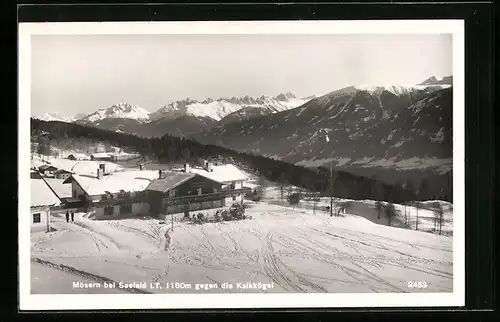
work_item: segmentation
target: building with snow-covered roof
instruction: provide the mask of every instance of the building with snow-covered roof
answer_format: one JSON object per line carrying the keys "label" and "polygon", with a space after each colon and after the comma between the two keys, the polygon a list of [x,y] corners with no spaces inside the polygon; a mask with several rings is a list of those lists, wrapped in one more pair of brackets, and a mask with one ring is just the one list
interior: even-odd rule
{"label": "building with snow-covered roof", "polygon": [[118,171],[111,173],[105,173],[98,169],[96,175],[82,175],[74,174],[63,182],[71,185],[71,196],[67,207],[76,208],[69,203],[76,204],[80,202],[79,207],[83,207],[94,213],[96,219],[113,219],[120,216],[145,214],[164,215],[206,209],[211,209],[225,206],[225,198],[229,196],[236,196],[244,192],[237,189],[224,192],[222,183],[196,173],[167,171],[137,170]]}
{"label": "building with snow-covered roof", "polygon": [[76,161],[83,160],[90,160],[90,156],[87,155],[82,153],[71,153],[73,154],[69,154],[67,157],[68,160],[72,160]]}
{"label": "building with snow-covered roof", "polygon": [[107,218],[118,215],[133,214],[145,214],[149,212],[149,205],[146,199],[146,195],[142,193],[151,182],[159,177],[157,171],[142,171],[138,170],[130,171],[118,171],[111,173],[105,173],[100,169],[96,169],[97,175],[73,175],[64,181],[65,184],[71,184],[72,198],[86,202],[86,206],[94,211],[96,218],[106,217]]}
{"label": "building with snow-covered roof", "polygon": [[44,230],[49,231],[50,227],[50,218],[51,208],[57,206],[61,203],[59,199],[50,188],[43,179],[30,179],[30,210],[31,232]]}
{"label": "building with snow-covered roof", "polygon": [[[202,167],[194,167],[188,170],[189,171],[205,177],[209,179],[213,180],[222,184],[222,189],[227,190],[244,189],[244,182],[248,180],[248,176],[236,166],[232,164],[214,165],[210,161],[205,161],[205,165]],[[237,200],[235,196],[233,196],[233,200]],[[241,197],[243,201],[243,193]]]}
{"label": "building with snow-covered roof", "polygon": [[136,159],[141,158],[141,155],[137,153],[131,153],[119,152],[115,152],[112,156],[112,161],[124,161]]}
{"label": "building with snow-covered roof", "polygon": [[225,206],[225,195],[220,194],[222,187],[221,183],[199,175],[195,173],[173,172],[161,172],[160,179],[154,181],[147,188],[148,201],[150,205],[150,210],[152,213],[165,215],[200,210],[218,208]]}
{"label": "building with snow-covered roof", "polygon": [[113,153],[107,153],[103,152],[105,153],[95,153],[90,156],[90,159],[93,161],[113,161]]}
{"label": "building with snow-covered roof", "polygon": [[68,171],[64,169],[60,169],[54,172],[54,176],[56,179],[60,179],[64,180],[68,178],[72,175],[72,172]]}
{"label": "building with snow-covered roof", "polygon": [[54,174],[58,169],[58,168],[52,165],[44,164],[46,165],[43,165],[38,168],[39,172],[47,176],[53,176]]}

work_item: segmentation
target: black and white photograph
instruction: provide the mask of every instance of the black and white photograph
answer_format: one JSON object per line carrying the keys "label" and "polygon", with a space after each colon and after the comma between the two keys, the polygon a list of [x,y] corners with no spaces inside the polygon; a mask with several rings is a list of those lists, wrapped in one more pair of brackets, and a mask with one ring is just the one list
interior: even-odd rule
{"label": "black and white photograph", "polygon": [[[309,307],[456,306],[464,303],[464,95],[463,22],[451,20],[381,21],[110,23],[55,23],[19,25],[19,200],[20,308],[49,309]],[[116,300],[115,294],[127,294],[132,297]]]}

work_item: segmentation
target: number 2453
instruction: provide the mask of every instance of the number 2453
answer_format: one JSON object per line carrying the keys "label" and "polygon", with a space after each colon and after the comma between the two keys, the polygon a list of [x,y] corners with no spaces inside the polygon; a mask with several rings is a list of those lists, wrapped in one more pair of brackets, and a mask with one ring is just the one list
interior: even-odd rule
{"label": "number 2453", "polygon": [[427,283],[424,281],[408,281],[407,283],[407,287],[410,288],[427,288]]}

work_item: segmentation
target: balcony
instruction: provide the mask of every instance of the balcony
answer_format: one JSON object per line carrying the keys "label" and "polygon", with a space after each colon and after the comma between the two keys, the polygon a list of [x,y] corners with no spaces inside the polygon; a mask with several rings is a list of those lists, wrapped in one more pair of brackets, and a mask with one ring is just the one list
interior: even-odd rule
{"label": "balcony", "polygon": [[164,198],[164,202],[169,205],[179,205],[192,203],[197,202],[216,201],[228,197],[236,196],[238,195],[247,193],[252,190],[249,188],[241,188],[243,189],[238,189],[218,192],[192,196],[188,196],[174,197]]}

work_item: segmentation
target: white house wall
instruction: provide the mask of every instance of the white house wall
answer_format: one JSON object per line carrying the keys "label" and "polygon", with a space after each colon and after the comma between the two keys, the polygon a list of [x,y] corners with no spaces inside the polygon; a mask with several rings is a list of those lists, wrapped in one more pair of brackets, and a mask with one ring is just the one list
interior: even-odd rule
{"label": "white house wall", "polygon": [[[45,231],[47,227],[47,213],[50,211],[44,208],[31,208],[30,213],[30,223],[31,232]],[[40,213],[40,222],[38,223],[34,223],[34,214],[37,214],[35,213]]]}
{"label": "white house wall", "polygon": [[149,213],[149,209],[150,207],[149,203],[143,202],[145,203],[133,203],[132,206],[132,213],[135,214],[145,214]]}
{"label": "white house wall", "polygon": [[[95,218],[99,220],[102,219],[118,219],[124,217],[124,215],[120,214],[120,207],[119,205],[115,205],[114,207],[113,205],[113,214],[111,215],[106,215],[105,212],[105,207],[98,207],[94,208],[91,210],[94,214]],[[150,207],[149,203],[133,203],[132,206],[132,212],[131,214],[127,214],[127,216],[134,215],[145,215],[149,213],[149,207]]]}

